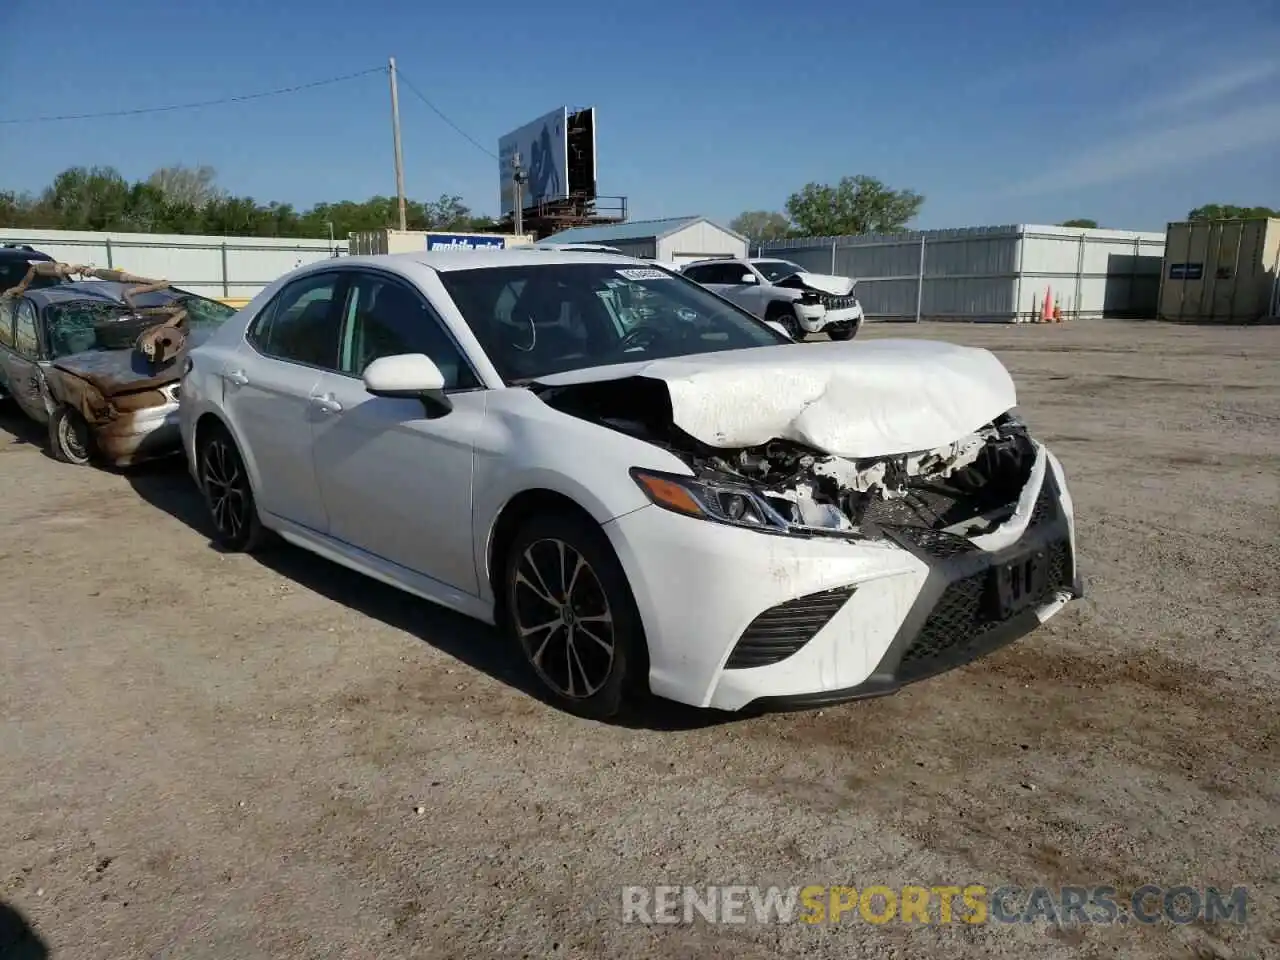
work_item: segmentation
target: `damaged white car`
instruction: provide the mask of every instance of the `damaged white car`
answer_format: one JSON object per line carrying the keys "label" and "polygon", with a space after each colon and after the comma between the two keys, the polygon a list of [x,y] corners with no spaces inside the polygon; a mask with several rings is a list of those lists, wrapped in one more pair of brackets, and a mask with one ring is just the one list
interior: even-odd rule
{"label": "damaged white car", "polygon": [[863,308],[855,294],[856,280],[846,277],[812,273],[789,261],[771,258],[746,259],[721,259],[689,262],[682,267],[683,274],[762,319],[782,326],[793,340],[801,341],[810,333],[826,333],[833,340],[850,340],[858,333],[864,317]]}
{"label": "damaged white car", "polygon": [[[1060,465],[1016,417],[1012,378],[991,352],[941,343],[886,340],[795,347],[769,326],[683,277],[625,257],[576,252],[501,250],[343,258],[305,266],[274,282],[189,357],[181,389],[181,427],[193,474],[204,494],[217,540],[227,549],[254,549],[267,529],[334,561],[470,616],[502,626],[551,700],[585,716],[612,717],[630,697],[648,692],[689,704],[732,711],[805,707],[882,694],[973,659],[1034,629],[1080,593],[1071,504]],[[622,318],[616,304],[644,297],[643,318]]]}

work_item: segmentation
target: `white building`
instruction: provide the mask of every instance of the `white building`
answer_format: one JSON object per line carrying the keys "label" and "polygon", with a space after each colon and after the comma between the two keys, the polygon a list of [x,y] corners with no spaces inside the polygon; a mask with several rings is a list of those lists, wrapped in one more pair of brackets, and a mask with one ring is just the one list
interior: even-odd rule
{"label": "white building", "polygon": [[587,243],[607,245],[616,248],[626,255],[677,263],[710,258],[747,256],[749,243],[746,238],[701,216],[688,216],[653,220],[635,220],[617,224],[571,228],[543,239],[540,243],[547,244]]}

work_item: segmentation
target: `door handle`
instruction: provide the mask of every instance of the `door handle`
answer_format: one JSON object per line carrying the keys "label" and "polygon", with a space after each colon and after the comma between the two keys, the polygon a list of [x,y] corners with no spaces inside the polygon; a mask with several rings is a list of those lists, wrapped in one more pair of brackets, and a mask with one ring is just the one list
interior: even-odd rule
{"label": "door handle", "polygon": [[342,411],[342,404],[335,399],[331,393],[323,396],[314,396],[310,399],[313,405],[323,412],[328,413],[338,413]]}
{"label": "door handle", "polygon": [[236,369],[237,370],[226,371],[222,374],[223,378],[228,382],[238,386],[243,386],[248,384],[248,378],[242,370]]}

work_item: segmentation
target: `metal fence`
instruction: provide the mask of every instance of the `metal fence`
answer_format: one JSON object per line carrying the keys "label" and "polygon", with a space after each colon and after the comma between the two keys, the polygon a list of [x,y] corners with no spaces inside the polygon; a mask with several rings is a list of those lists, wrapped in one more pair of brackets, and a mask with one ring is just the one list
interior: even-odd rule
{"label": "metal fence", "polygon": [[853,277],[858,280],[858,294],[868,316],[880,320],[952,320],[1017,322],[1035,319],[1047,295],[1068,316],[1155,316],[1165,239],[1164,234],[1027,225],[1009,225],[875,235],[805,238],[780,241],[758,246],[757,255],[790,259],[810,271]]}
{"label": "metal fence", "polygon": [[346,253],[347,241],[343,240],[184,235],[8,229],[0,229],[0,243],[27,244],[57,260],[123,269],[140,275],[166,279],[174,285],[212,298],[249,299],[278,277],[303,264]]}

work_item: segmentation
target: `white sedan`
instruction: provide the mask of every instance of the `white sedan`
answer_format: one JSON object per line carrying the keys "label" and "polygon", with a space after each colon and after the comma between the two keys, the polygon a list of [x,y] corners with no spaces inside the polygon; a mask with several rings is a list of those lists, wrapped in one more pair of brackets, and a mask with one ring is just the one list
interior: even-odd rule
{"label": "white sedan", "polygon": [[[882,693],[969,661],[1034,629],[1080,592],[1071,504],[1060,465],[1016,417],[1014,383],[988,351],[924,341],[825,342],[800,350],[770,326],[683,277],[627,257],[583,252],[500,250],[342,258],[310,264],[279,278],[189,356],[181,386],[181,430],[193,474],[205,496],[217,541],[228,550],[252,550],[269,530],[306,550],[507,631],[554,702],[582,715],[608,717],[642,693],[722,710],[801,708]],[[641,315],[618,306],[643,300]]]}

